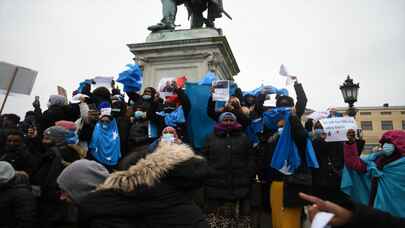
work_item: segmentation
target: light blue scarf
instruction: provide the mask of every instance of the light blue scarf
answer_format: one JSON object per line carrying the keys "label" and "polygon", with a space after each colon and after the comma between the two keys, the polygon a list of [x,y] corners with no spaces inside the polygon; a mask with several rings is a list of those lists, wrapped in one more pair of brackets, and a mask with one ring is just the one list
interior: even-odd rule
{"label": "light blue scarf", "polygon": [[178,124],[181,124],[186,122],[185,116],[184,113],[182,106],[178,106],[174,111],[170,113],[160,112],[157,113],[158,115],[164,117],[165,124],[166,126],[177,127]]}
{"label": "light blue scarf", "polygon": [[117,165],[120,158],[121,158],[120,145],[120,139],[117,124],[114,118],[109,124],[105,130],[100,123],[97,123],[93,132],[92,138],[91,142],[89,146],[89,150],[95,159],[99,162],[106,165],[112,166]]}
{"label": "light blue scarf", "polygon": [[352,200],[363,204],[368,205],[371,188],[372,177],[378,177],[378,188],[374,204],[374,208],[388,212],[395,216],[397,216],[405,218],[405,156],[384,166],[382,170],[379,170],[374,161],[382,154],[376,153],[361,158],[368,165],[367,173],[361,173],[345,167],[342,174],[342,178],[341,187],[342,191],[351,196]]}

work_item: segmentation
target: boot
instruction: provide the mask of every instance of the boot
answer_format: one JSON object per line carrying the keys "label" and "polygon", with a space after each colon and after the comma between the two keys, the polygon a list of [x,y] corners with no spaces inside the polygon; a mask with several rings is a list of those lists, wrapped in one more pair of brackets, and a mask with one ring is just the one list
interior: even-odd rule
{"label": "boot", "polygon": [[175,17],[171,16],[170,17],[164,18],[158,24],[147,27],[149,28],[147,29],[153,32],[154,32],[162,30],[174,30],[175,28],[175,23],[174,25]]}
{"label": "boot", "polygon": [[206,27],[209,28],[214,28],[215,30],[215,26],[214,19],[207,19],[205,22]]}

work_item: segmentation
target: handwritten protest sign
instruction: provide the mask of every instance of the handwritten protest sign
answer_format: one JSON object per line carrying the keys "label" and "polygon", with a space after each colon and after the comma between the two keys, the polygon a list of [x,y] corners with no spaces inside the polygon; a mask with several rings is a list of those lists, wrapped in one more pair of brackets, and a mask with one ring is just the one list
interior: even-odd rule
{"label": "handwritten protest sign", "polygon": [[223,101],[227,102],[229,100],[230,96],[230,85],[229,81],[225,80],[216,80],[218,81],[213,81],[212,86],[214,90],[213,97],[213,101]]}
{"label": "handwritten protest sign", "polygon": [[322,119],[320,121],[323,127],[325,132],[327,135],[327,137],[325,141],[330,142],[332,142],[347,141],[347,137],[346,135],[348,130],[351,129],[357,130],[358,128],[355,119],[352,117],[338,117],[334,118],[330,118]]}

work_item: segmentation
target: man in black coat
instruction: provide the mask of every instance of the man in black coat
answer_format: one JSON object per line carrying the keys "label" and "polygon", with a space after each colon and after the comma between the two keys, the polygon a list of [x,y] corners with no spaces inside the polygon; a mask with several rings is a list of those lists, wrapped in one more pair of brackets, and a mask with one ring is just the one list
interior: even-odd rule
{"label": "man in black coat", "polygon": [[0,160],[9,162],[13,166],[15,170],[22,171],[26,172],[29,176],[33,173],[36,168],[37,158],[35,158],[33,154],[32,155],[24,142],[24,138],[23,133],[15,129],[8,131],[6,139],[6,144],[4,148],[0,153]]}
{"label": "man in black coat", "polygon": [[15,170],[9,163],[0,161],[0,166],[0,227],[30,228],[36,227],[36,223],[35,219],[36,213],[36,201],[28,185],[24,184],[18,183]]}
{"label": "man in black coat", "polygon": [[313,194],[324,199],[339,203],[346,198],[344,193],[340,191],[341,179],[341,175],[344,164],[343,142],[325,142],[326,136],[322,129],[318,128],[314,130],[315,137],[312,142],[317,158],[319,165],[319,169],[314,169],[312,173],[313,175]]}

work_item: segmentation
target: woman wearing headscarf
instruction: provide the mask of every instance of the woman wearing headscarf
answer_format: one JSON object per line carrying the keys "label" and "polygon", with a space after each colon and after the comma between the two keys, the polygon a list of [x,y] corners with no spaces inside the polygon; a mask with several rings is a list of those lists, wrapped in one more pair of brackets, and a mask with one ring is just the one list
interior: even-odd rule
{"label": "woman wearing headscarf", "polygon": [[390,213],[396,216],[405,217],[405,179],[403,174],[405,171],[405,131],[395,130],[385,132],[380,140],[381,148],[366,156],[358,157],[356,144],[345,144],[344,158],[346,167],[343,172],[341,188],[347,194],[351,196],[353,200]]}
{"label": "woman wearing headscarf", "polygon": [[235,115],[230,112],[225,112],[220,115],[212,135],[207,138],[205,148],[203,154],[206,158],[209,166],[214,172],[212,176],[208,179],[205,186],[206,209],[208,216],[208,221],[211,227],[221,227],[226,224],[230,223],[234,226],[243,227],[250,227],[250,191],[254,179],[255,173],[254,155],[248,138],[243,131],[243,127],[239,124]]}
{"label": "woman wearing headscarf", "polygon": [[79,204],[79,227],[148,227],[152,228],[171,227],[176,228],[180,227],[187,228],[208,228],[203,212],[193,201],[191,192],[201,187],[209,172],[205,159],[196,155],[191,148],[184,144],[177,144],[160,142],[156,150],[138,161],[134,159],[129,169],[111,174],[104,183],[99,187],[97,191],[86,196]]}
{"label": "woman wearing headscarf", "polygon": [[245,109],[241,106],[240,100],[235,96],[231,96],[228,101],[227,103],[226,101],[225,107],[222,108],[218,110],[216,108],[216,102],[212,100],[214,99],[210,96],[208,101],[207,112],[208,116],[215,121],[219,122],[219,118],[222,113],[226,112],[230,112],[234,114],[237,118],[239,123],[241,124],[243,128],[247,128],[248,127],[250,123],[249,119],[249,115],[247,114]]}
{"label": "woman wearing headscarf", "polygon": [[111,116],[111,107],[106,103],[102,103],[100,107],[101,114],[100,115],[97,123],[94,129],[89,147],[89,158],[98,162],[102,164],[110,171],[112,171],[118,163],[121,157],[120,137],[116,120]]}

